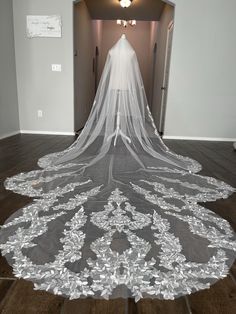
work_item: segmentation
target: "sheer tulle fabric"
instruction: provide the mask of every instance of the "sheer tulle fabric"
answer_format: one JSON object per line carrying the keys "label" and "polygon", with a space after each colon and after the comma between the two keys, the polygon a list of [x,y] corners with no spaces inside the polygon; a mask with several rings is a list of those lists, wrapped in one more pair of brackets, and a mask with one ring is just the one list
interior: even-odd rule
{"label": "sheer tulle fabric", "polygon": [[15,275],[33,281],[36,289],[42,289],[74,299],[89,296],[100,298],[134,297],[137,302],[141,297],[172,299],[199,290],[207,288],[217,280],[226,276],[234,260],[236,248],[235,235],[228,222],[197,203],[225,198],[234,191],[232,187],[216,179],[196,174],[201,168],[198,162],[171,152],[165,145],[157,133],[147,102],[135,52],[125,38],[121,38],[109,52],[104,70],[89,118],[79,138],[66,150],[48,155],[40,159],[38,163],[42,169],[19,174],[6,180],[5,187],[17,193],[35,198],[32,203],[17,211],[5,222],[0,231],[0,248],[13,268]]}
{"label": "sheer tulle fabric", "polygon": [[[69,149],[59,154],[52,154],[39,160],[39,165],[43,167],[53,164],[58,164],[80,157],[79,162],[85,161],[87,167],[95,163],[106,155],[112,147],[117,146],[114,153],[119,154],[120,146],[124,147],[142,167],[148,167],[149,165],[145,157],[154,157],[160,163],[157,165],[174,166],[183,169],[191,170],[193,172],[199,171],[201,167],[197,162],[190,159],[179,156],[169,151],[158,135],[148,106],[145,92],[135,52],[129,43],[125,38],[121,38],[115,46],[109,51],[107,59],[89,118],[82,133],[79,137]],[[150,166],[153,166],[152,160]]]}

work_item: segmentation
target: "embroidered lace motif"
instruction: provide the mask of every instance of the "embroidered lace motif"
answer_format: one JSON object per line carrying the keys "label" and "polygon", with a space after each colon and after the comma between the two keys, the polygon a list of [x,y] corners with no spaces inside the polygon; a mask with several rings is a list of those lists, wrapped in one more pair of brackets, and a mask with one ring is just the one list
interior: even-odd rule
{"label": "embroidered lace motif", "polygon": [[[102,186],[91,187],[91,179],[80,182],[69,183],[46,192],[44,186],[59,179],[76,176],[76,171],[73,171],[74,164],[48,168],[40,177],[41,170],[20,174],[6,180],[5,187],[18,193],[36,197],[31,205],[24,207],[20,215],[9,220],[2,226],[1,235],[6,234],[6,241],[0,244],[3,255],[13,262],[14,275],[31,280],[35,283],[35,289],[47,290],[73,299],[87,296],[111,298],[118,287],[126,287],[128,295],[132,295],[136,301],[145,296],[169,299],[208,287],[215,280],[226,276],[232,262],[231,253],[236,252],[236,244],[233,232],[228,222],[207,209],[197,204],[197,201],[215,200],[220,197],[225,197],[234,190],[226,184],[208,177],[197,176],[207,184],[205,188],[195,183],[188,183],[192,174],[181,170],[164,168],[152,169],[156,173],[151,176],[154,181],[141,179],[136,182],[130,182],[130,188],[123,191],[121,187],[112,189],[107,200],[97,202],[95,210],[91,204],[95,204],[92,199],[100,194]],[[55,221],[63,224],[56,251],[51,261],[36,264],[32,258],[35,249],[39,249],[41,236],[49,236]],[[182,245],[179,228],[183,228],[195,236],[195,242],[202,238],[205,242],[201,245],[209,256],[205,261],[198,261],[196,255],[187,258],[184,253],[186,244]],[[137,201],[131,201],[128,196],[131,190],[142,197]],[[87,208],[93,208],[89,211],[84,208],[85,204],[90,204]],[[74,270],[72,265],[81,265],[82,265]],[[83,187],[84,192],[75,192]],[[64,198],[63,202],[58,203],[59,198]],[[185,189],[185,193],[180,193],[180,189]]]}

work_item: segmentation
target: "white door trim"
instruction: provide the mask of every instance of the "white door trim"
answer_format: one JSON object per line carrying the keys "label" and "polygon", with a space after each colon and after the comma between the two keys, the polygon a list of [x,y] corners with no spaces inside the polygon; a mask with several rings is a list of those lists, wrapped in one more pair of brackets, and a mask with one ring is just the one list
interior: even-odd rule
{"label": "white door trim", "polygon": [[159,121],[159,131],[164,131],[164,120],[165,110],[164,105],[165,93],[169,92],[168,91],[168,86],[166,86],[168,81],[168,78],[166,74],[166,70],[168,59],[168,50],[169,44],[170,32],[173,31],[174,24],[174,20],[170,20],[172,21],[168,24],[167,31],[167,37],[165,50],[165,54],[164,69],[162,87],[166,87],[166,90],[162,90],[161,93],[161,103]]}

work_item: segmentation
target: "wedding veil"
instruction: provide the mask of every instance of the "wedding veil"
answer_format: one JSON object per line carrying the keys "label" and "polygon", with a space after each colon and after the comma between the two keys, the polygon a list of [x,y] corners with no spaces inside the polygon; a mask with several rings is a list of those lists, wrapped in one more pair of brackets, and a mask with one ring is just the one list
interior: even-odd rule
{"label": "wedding veil", "polygon": [[52,153],[41,158],[38,163],[42,169],[18,174],[5,180],[5,188],[20,194],[35,198],[30,204],[18,210],[7,219],[0,232],[0,246],[2,253],[13,267],[15,276],[33,281],[36,289],[46,290],[73,299],[90,296],[100,298],[134,297],[137,302],[142,297],[171,299],[206,288],[217,280],[226,276],[235,258],[236,245],[234,233],[228,222],[197,203],[205,202],[228,197],[234,190],[231,186],[213,178],[196,174],[201,168],[199,163],[189,158],[177,155],[168,149],[158,134],[149,109],[135,51],[124,36],[109,51],[104,69],[89,118],[80,136],[70,147],[61,152]]}
{"label": "wedding veil", "polygon": [[[153,166],[152,161],[148,160],[149,157],[155,158],[155,164],[165,166],[177,167],[181,169],[185,169],[195,172],[199,171],[202,167],[197,162],[185,157],[179,156],[170,151],[165,145],[158,134],[149,109],[136,55],[136,54],[124,34],[109,52],[107,58],[90,115],[84,128],[81,134],[71,147],[59,155],[54,154],[44,158],[39,161],[39,165],[43,167],[54,164],[62,163],[80,157],[80,163],[82,159],[88,166],[95,163],[106,155],[109,151],[113,150],[113,153],[120,150],[121,146],[129,151],[138,167],[144,167]],[[97,153],[91,155],[90,150]]]}

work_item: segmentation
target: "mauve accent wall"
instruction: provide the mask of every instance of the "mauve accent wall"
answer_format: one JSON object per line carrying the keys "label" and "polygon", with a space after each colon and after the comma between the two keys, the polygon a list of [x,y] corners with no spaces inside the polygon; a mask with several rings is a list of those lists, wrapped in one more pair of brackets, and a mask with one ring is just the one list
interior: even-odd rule
{"label": "mauve accent wall", "polygon": [[104,20],[102,24],[102,31],[101,60],[100,75],[103,69],[109,49],[114,45],[121,36],[124,33],[136,52],[144,84],[147,94],[149,94],[150,86],[150,46],[151,26],[150,22],[137,21],[137,25],[133,27],[130,26],[126,28],[117,25],[115,20]]}
{"label": "mauve accent wall", "polygon": [[77,3],[74,7],[74,51],[76,55],[74,60],[75,64],[74,72],[75,84],[75,91],[74,95],[75,99],[75,106],[74,110],[75,118],[75,130],[78,130],[84,127],[91,109],[95,94],[95,79],[93,71],[93,60],[95,48],[95,39],[94,24],[92,21],[85,3],[84,1]]}

